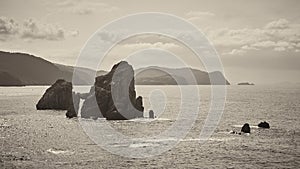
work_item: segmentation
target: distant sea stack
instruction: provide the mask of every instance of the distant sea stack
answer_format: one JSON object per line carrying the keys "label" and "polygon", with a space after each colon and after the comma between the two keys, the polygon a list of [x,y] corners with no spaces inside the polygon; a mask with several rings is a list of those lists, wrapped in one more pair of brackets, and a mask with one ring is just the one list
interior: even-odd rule
{"label": "distant sea stack", "polygon": [[236,85],[254,85],[254,83],[245,82],[241,82]]}
{"label": "distant sea stack", "polygon": [[[85,118],[96,117],[103,117],[109,120],[124,120],[136,118],[143,117],[143,113],[144,109],[142,100],[142,96],[136,97],[135,85],[134,76],[134,71],[131,65],[124,61],[122,61],[114,65],[110,72],[104,75],[96,77],[94,86],[91,89],[90,94],[84,102],[81,111],[81,117]],[[99,107],[91,106],[97,104]]]}

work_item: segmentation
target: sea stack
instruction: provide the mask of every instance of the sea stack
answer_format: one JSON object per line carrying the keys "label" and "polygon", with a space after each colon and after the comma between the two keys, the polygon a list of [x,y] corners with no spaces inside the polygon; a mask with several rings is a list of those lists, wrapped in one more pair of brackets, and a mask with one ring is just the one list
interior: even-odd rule
{"label": "sea stack", "polygon": [[126,61],[122,61],[113,66],[110,72],[104,75],[96,77],[94,85],[91,89],[89,95],[83,104],[81,111],[81,117],[85,118],[96,117],[103,117],[109,120],[124,120],[136,118],[143,117],[143,111],[144,109],[141,95],[140,97],[136,97],[135,84],[134,75],[134,71],[131,65],[129,65]]}
{"label": "sea stack", "polygon": [[155,111],[151,110],[149,112],[149,118],[155,119],[154,118],[154,112]]}
{"label": "sea stack", "polygon": [[250,133],[250,125],[247,123],[245,123],[242,128],[241,131],[241,132],[246,133]]}
{"label": "sea stack", "polygon": [[265,120],[264,122],[260,122],[258,125],[258,127],[263,128],[270,128],[269,122],[268,124]]}
{"label": "sea stack", "polygon": [[[36,106],[37,110],[48,110],[46,109],[55,110],[68,110],[67,117],[71,118],[72,117],[76,117],[77,115],[76,111],[77,112],[79,105],[79,96],[73,92],[72,91],[72,83],[68,82],[63,79],[58,79],[52,86],[48,88],[42,97],[38,102]],[[75,104],[73,103],[73,99],[72,95],[74,95]]]}

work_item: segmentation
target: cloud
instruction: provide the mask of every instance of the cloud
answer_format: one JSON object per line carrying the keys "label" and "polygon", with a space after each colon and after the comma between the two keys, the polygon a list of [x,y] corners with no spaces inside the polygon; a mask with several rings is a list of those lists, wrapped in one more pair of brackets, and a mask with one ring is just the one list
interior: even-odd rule
{"label": "cloud", "polygon": [[211,16],[215,16],[215,14],[211,12],[205,11],[207,12],[199,11],[191,11],[185,14],[187,15],[185,16],[190,17],[196,17]]}
{"label": "cloud", "polygon": [[154,48],[170,49],[180,47],[176,44],[172,43],[167,43],[158,42],[154,43],[138,43],[128,44],[124,44],[123,47],[127,48],[133,51],[141,49]]}
{"label": "cloud", "polygon": [[186,16],[188,20],[192,22],[197,23],[199,22],[200,23],[209,18],[215,16],[215,14],[211,12],[205,11],[206,12],[200,11],[191,11],[187,13],[186,12]]}
{"label": "cloud", "polygon": [[287,49],[284,47],[275,47],[274,50],[277,51],[285,51]]}
{"label": "cloud", "polygon": [[92,14],[94,11],[94,9],[90,8],[86,7],[88,8],[74,8],[73,7],[72,12],[79,15],[85,15]]}
{"label": "cloud", "polygon": [[11,19],[4,17],[1,16],[0,19],[0,34],[6,34],[6,35],[10,34],[14,34],[18,32],[18,24],[12,19]]}
{"label": "cloud", "polygon": [[73,37],[75,37],[79,35],[79,31],[77,30],[72,30],[74,31],[69,31],[68,34]]}
{"label": "cloud", "polygon": [[259,49],[253,46],[252,46],[244,45],[246,46],[242,46],[241,49],[246,50],[259,50]]}
{"label": "cloud", "polygon": [[20,23],[19,23],[15,20],[11,18],[3,17],[4,16],[0,17],[0,32],[1,36],[0,40],[4,41],[8,40],[12,38],[19,38],[29,40],[39,39],[50,40],[61,40],[65,39],[66,35],[69,36],[73,36],[73,37],[78,35],[78,31],[67,31],[65,30],[61,27],[57,25],[49,24],[42,23],[36,20],[32,19],[27,19]]}
{"label": "cloud", "polygon": [[61,12],[68,12],[79,15],[89,15],[94,13],[95,11],[100,12],[113,12],[119,10],[119,8],[115,6],[95,0],[84,1],[80,0],[60,0],[53,3],[58,7],[59,7]]}
{"label": "cloud", "polygon": [[289,26],[289,21],[285,19],[278,19],[280,20],[273,21],[269,23],[264,27],[267,29],[287,29]]}
{"label": "cloud", "polygon": [[226,53],[226,52],[222,54],[227,55],[242,55],[246,53],[246,51],[242,49],[232,49],[231,51]]}
{"label": "cloud", "polygon": [[28,19],[23,22],[23,25],[21,35],[22,38],[35,39],[55,40],[63,40],[65,37],[65,30],[64,30],[60,27],[55,25],[45,24],[40,23],[32,19]]}
{"label": "cloud", "polygon": [[[232,29],[225,28],[209,30],[207,34],[209,38],[213,41],[213,43],[217,46],[234,49],[239,49],[239,51],[243,50],[244,52],[252,50],[258,50],[271,49],[274,51],[295,51],[300,49],[299,45],[300,43],[300,24],[294,24],[285,19],[279,19],[268,23],[264,26],[260,28],[254,28]],[[226,54],[240,54],[243,52],[233,51],[232,51]]]}

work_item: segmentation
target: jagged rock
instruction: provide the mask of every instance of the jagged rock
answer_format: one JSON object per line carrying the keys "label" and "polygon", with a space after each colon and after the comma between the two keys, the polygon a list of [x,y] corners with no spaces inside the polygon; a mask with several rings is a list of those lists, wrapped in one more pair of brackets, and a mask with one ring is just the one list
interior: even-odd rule
{"label": "jagged rock", "polygon": [[37,104],[36,107],[39,110],[49,109],[62,110],[68,110],[68,109],[72,103],[72,84],[62,79],[58,79],[50,88],[48,88],[42,97]]}
{"label": "jagged rock", "polygon": [[137,110],[140,110],[138,111],[143,112],[144,111],[143,102],[142,98],[143,100],[142,96],[138,96],[136,100],[136,105],[135,105]]}
{"label": "jagged rock", "polygon": [[[77,113],[79,106],[80,98],[79,94],[75,94],[72,90],[72,83],[68,82],[63,79],[59,79],[49,88],[48,88],[42,97],[38,102],[36,106],[37,110],[44,110],[48,109],[55,110],[68,110],[66,114],[67,118],[77,117]],[[74,101],[73,103],[73,99],[72,94],[74,97]]]}
{"label": "jagged rock", "polygon": [[263,128],[270,128],[269,122],[268,124],[265,120],[264,122],[260,122],[258,125],[258,127]]}
{"label": "jagged rock", "polygon": [[242,128],[241,131],[242,132],[246,133],[250,133],[250,127],[248,123],[245,123]]}
{"label": "jagged rock", "polygon": [[81,117],[87,118],[92,117],[104,117],[108,120],[123,120],[135,118],[139,117],[143,117],[143,111],[144,109],[142,105],[142,97],[140,96],[136,98],[136,93],[134,83],[134,72],[132,66],[124,61],[119,62],[119,63],[114,65],[110,72],[104,75],[96,77],[94,85],[90,90],[90,94],[84,102],[81,111]]}

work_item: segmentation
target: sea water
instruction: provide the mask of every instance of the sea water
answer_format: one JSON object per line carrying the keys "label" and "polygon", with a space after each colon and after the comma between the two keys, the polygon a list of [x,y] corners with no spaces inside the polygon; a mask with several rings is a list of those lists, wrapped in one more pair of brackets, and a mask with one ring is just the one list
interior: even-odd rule
{"label": "sea water", "polygon": [[[154,148],[174,141],[177,143],[173,148],[159,155],[150,158],[132,159],[113,154],[96,145],[85,133],[77,119],[70,120],[65,118],[65,111],[55,111],[51,110],[39,111],[35,110],[35,105],[48,87],[44,86],[12,87],[0,87],[0,100],[1,160],[5,165],[37,167],[46,166],[70,166],[115,167],[126,168],[130,166],[135,168],[148,167],[196,168],[209,167],[269,167],[273,168],[288,167],[295,168],[299,167],[300,115],[300,86],[235,86],[227,86],[227,92],[224,110],[221,119],[213,133],[204,143],[199,142],[203,139],[199,136],[209,111],[211,100],[211,86],[198,86],[200,99],[199,110],[194,123],[184,138],[159,138],[160,134],[174,125],[183,105],[192,105],[194,100],[182,100],[181,95],[182,88],[186,88],[190,86],[136,86],[137,94],[143,96],[146,118],[149,110],[154,110],[157,119],[136,119],[124,121],[111,121],[107,122],[103,119],[91,120],[91,123],[108,123],[113,129],[127,137],[135,139],[135,142],[128,144],[121,142],[114,142],[109,146],[133,149]],[[239,132],[243,123],[249,123],[251,128],[251,135],[229,134],[233,130]],[[270,125],[271,129],[261,129],[256,126],[260,121],[267,121]],[[73,152],[71,153],[56,153],[58,152]],[[22,161],[24,155],[26,160]]]}

